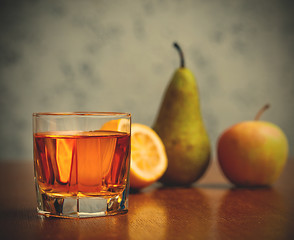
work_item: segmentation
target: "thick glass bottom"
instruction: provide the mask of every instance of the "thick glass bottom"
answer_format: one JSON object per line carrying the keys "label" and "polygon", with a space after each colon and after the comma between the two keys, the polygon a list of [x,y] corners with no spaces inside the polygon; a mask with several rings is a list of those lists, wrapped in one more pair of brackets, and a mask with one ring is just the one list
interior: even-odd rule
{"label": "thick glass bottom", "polygon": [[97,217],[127,213],[128,209],[128,201],[127,196],[128,192],[126,190],[121,193],[115,196],[84,197],[72,196],[52,196],[42,192],[37,193],[38,201],[38,205],[37,210],[39,214],[49,217],[74,218],[82,218]]}

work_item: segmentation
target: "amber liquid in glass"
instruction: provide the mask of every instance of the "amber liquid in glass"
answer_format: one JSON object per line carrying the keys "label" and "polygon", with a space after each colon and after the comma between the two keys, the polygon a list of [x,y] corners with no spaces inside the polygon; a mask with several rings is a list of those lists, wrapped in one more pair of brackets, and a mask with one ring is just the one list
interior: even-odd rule
{"label": "amber liquid in glass", "polygon": [[128,167],[130,142],[130,134],[126,133],[111,131],[93,131],[87,132],[62,131],[58,132],[46,132],[34,134],[34,159],[36,179],[39,185],[40,191],[48,195],[55,196],[110,196],[121,192],[125,189],[127,182]]}

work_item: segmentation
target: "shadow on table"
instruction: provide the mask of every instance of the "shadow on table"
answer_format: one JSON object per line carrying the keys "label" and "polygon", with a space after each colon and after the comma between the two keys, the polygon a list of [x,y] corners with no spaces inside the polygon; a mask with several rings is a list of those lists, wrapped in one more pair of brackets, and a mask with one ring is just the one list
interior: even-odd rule
{"label": "shadow on table", "polygon": [[37,219],[38,217],[36,209],[27,209],[21,208],[23,209],[1,209],[0,212],[0,219],[1,223],[6,221],[18,219],[19,220],[24,220],[24,219],[28,220]]}

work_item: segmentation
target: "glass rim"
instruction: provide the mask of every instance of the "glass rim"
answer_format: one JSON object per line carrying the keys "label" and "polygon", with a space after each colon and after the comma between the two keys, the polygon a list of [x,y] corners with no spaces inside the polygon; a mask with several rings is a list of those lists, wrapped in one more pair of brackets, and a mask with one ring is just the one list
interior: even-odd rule
{"label": "glass rim", "polygon": [[131,113],[127,112],[108,112],[104,111],[100,112],[96,111],[75,111],[73,112],[35,112],[31,115],[33,115],[33,117],[44,116],[89,116],[114,117],[131,117]]}

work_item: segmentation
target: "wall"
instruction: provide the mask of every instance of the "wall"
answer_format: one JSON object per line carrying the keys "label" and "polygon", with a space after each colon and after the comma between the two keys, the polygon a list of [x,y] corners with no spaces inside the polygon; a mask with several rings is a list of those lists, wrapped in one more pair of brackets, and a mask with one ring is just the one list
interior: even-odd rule
{"label": "wall", "polygon": [[259,1],[239,0],[203,1],[199,0],[107,1],[98,0],[94,1],[55,1],[11,1],[0,2],[0,134],[0,159],[13,160],[32,160],[31,113],[41,111],[128,111],[132,113],[134,122],[139,122],[151,126],[155,118],[164,91],[174,71],[179,65],[178,55],[171,45],[176,39],[185,51],[187,65],[195,74],[199,86],[203,116],[214,147],[218,137],[224,129],[237,122],[252,119],[260,108],[266,103],[270,103],[271,107],[261,118],[279,125],[288,135],[292,157],[294,138],[293,124],[294,76],[294,38],[293,3],[286,1],[263,0]]}

